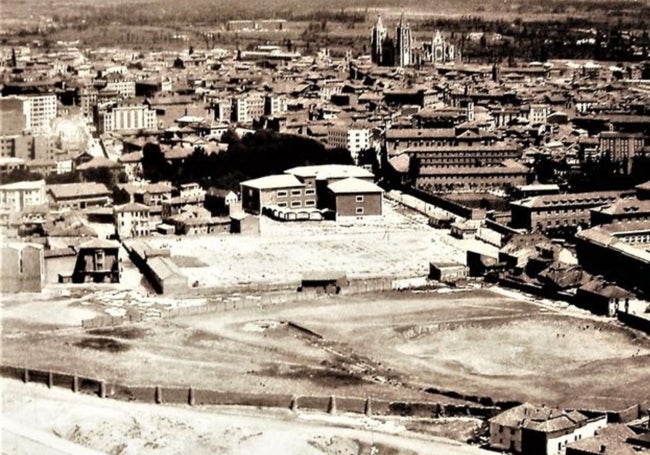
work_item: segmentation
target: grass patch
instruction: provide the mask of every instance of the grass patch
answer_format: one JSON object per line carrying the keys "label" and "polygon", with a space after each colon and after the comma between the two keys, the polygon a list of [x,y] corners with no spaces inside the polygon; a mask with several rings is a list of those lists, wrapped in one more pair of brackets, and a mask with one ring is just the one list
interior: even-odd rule
{"label": "grass patch", "polygon": [[131,347],[127,344],[119,341],[112,338],[105,338],[101,337],[99,338],[85,338],[75,343],[75,347],[76,346],[86,349],[87,348],[105,352],[116,353],[128,351]]}
{"label": "grass patch", "polygon": [[102,336],[113,337],[130,340],[143,338],[149,334],[149,330],[143,328],[137,327],[115,327],[113,328],[102,328],[90,330],[88,332],[89,334]]}

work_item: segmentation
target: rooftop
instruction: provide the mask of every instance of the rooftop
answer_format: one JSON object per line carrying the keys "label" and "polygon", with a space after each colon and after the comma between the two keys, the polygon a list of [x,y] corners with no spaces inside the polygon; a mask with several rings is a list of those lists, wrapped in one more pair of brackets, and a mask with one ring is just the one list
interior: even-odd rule
{"label": "rooftop", "polygon": [[538,207],[550,207],[576,204],[591,205],[604,205],[613,201],[620,197],[622,193],[615,191],[604,191],[600,192],[593,192],[537,196],[517,201],[512,202],[512,204],[533,208]]}
{"label": "rooftop", "polygon": [[241,185],[262,190],[267,189],[286,188],[291,187],[296,188],[305,186],[294,175],[286,174],[279,174],[277,175],[271,175],[241,182]]}
{"label": "rooftop", "polygon": [[369,171],[360,167],[352,165],[329,164],[327,165],[323,165],[301,166],[292,168],[285,171],[285,173],[300,177],[315,177],[319,180],[339,179],[352,177],[361,178],[372,178],[375,176]]}
{"label": "rooftop", "polygon": [[36,180],[34,181],[23,181],[11,183],[0,185],[0,190],[33,190],[43,188],[45,187],[45,180]]}
{"label": "rooftop", "polygon": [[51,193],[56,200],[74,198],[94,196],[108,196],[112,194],[107,187],[102,183],[88,182],[82,183],[54,184],[47,186],[47,191]]}
{"label": "rooftop", "polygon": [[374,183],[352,177],[332,183],[328,187],[329,190],[336,194],[373,193],[383,193],[383,189]]}

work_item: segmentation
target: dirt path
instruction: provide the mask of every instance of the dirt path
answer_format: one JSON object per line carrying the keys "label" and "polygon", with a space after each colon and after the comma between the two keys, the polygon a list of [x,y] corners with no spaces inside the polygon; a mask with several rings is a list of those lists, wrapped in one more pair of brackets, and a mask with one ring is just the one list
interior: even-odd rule
{"label": "dirt path", "polygon": [[38,440],[48,448],[47,453],[97,453],[80,450],[76,452],[57,449],[57,434],[90,449],[113,453],[164,454],[178,453],[213,454],[259,454],[276,453],[308,455],[370,453],[372,447],[378,448],[378,453],[467,455],[489,453],[477,448],[446,439],[410,432],[403,427],[403,419],[383,420],[344,415],[331,416],[315,413],[295,414],[287,410],[270,410],[230,407],[176,407],[122,402],[81,395],[58,389],[48,389],[43,386],[2,379],[0,385],[2,392],[2,405],[8,428],[15,434],[24,434],[23,440],[13,445],[11,453],[18,454],[35,453],[29,441]]}

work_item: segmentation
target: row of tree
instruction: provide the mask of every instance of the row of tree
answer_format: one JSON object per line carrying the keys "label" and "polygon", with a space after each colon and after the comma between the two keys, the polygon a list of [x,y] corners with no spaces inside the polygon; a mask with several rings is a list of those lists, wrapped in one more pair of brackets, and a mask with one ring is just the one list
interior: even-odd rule
{"label": "row of tree", "polygon": [[300,136],[280,134],[266,130],[260,130],[240,138],[230,131],[222,140],[229,143],[228,150],[218,154],[209,154],[199,147],[180,164],[170,164],[158,144],[150,143],[144,146],[142,165],[145,178],[152,181],[170,181],[176,185],[184,183],[196,182],[205,188],[214,187],[226,189],[238,189],[241,181],[273,174],[282,173],[288,168],[305,165],[336,164],[354,164],[349,151],[342,149],[327,149],[319,142]]}

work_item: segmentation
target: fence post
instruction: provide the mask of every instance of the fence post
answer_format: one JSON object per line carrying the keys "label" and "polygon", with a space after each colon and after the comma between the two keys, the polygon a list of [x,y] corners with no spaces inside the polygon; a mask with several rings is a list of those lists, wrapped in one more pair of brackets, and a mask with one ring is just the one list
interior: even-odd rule
{"label": "fence post", "polygon": [[327,412],[330,414],[336,414],[337,411],[336,406],[336,397],[333,395],[331,395],[329,400]]}
{"label": "fence post", "polygon": [[77,375],[74,375],[73,378],[72,386],[72,390],[74,393],[78,393],[79,391],[79,379]]}
{"label": "fence post", "polygon": [[371,398],[369,397],[367,397],[365,402],[364,409],[364,414],[367,416],[371,416],[372,414],[371,402]]}
{"label": "fence post", "polygon": [[28,383],[30,379],[29,375],[29,371],[26,367],[23,372],[23,381],[24,383]]}
{"label": "fence post", "polygon": [[295,412],[296,411],[298,410],[298,397],[295,395],[293,395],[291,399],[290,406],[290,410]]}
{"label": "fence post", "polygon": [[194,406],[196,402],[195,396],[195,392],[193,388],[191,387],[189,387],[188,394],[188,403],[190,406]]}
{"label": "fence post", "polygon": [[155,400],[156,404],[161,404],[163,400],[161,387],[160,386],[156,386],[155,391]]}
{"label": "fence post", "polygon": [[106,383],[103,379],[100,383],[99,394],[100,398],[106,398],[107,395],[106,390]]}
{"label": "fence post", "polygon": [[47,385],[49,389],[53,387],[53,375],[52,371],[48,371]]}

